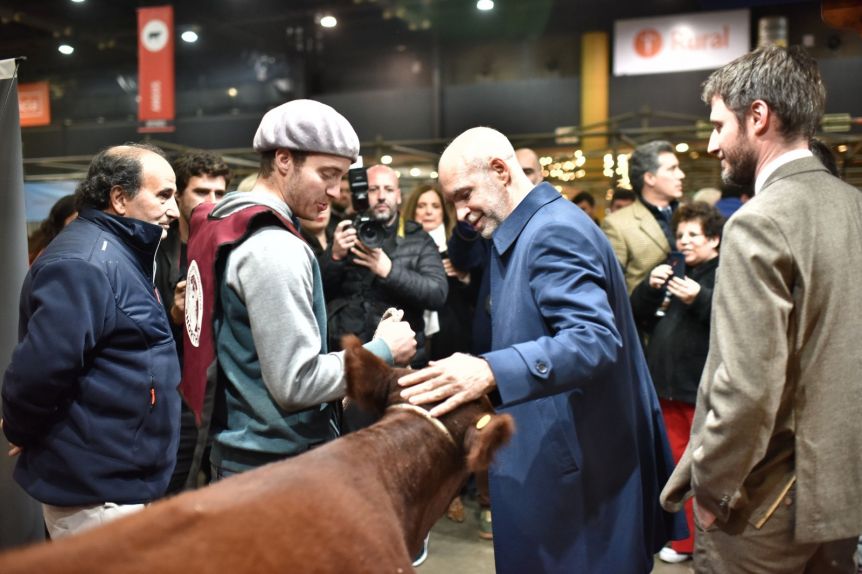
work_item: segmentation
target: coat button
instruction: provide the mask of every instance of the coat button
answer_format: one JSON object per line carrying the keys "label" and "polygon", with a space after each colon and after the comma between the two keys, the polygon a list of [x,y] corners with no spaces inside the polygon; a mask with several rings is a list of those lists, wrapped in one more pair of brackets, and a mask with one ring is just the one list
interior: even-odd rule
{"label": "coat button", "polygon": [[548,368],[547,364],[539,360],[536,364],[536,369],[538,373],[543,375],[547,373],[548,372]]}

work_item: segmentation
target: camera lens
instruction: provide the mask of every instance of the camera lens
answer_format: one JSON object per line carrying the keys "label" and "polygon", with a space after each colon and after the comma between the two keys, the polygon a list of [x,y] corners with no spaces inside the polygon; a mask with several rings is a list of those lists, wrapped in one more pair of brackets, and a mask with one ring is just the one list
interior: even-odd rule
{"label": "camera lens", "polygon": [[373,220],[368,221],[363,221],[357,228],[358,238],[362,243],[371,248],[377,248],[382,246],[385,236],[384,230],[381,223]]}

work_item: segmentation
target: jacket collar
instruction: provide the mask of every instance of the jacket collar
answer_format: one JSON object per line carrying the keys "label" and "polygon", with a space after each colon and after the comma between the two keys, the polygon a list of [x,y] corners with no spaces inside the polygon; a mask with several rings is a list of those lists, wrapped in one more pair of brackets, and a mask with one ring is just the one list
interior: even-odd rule
{"label": "jacket collar", "polygon": [[769,175],[759,192],[762,193],[776,182],[782,179],[805,172],[811,172],[822,171],[828,173],[828,171],[818,159],[812,156],[793,160],[782,165]]}
{"label": "jacket collar", "polygon": [[519,203],[508,217],[502,222],[493,235],[492,240],[497,251],[502,255],[511,247],[534,214],[545,205],[557,200],[562,200],[563,196],[547,182],[543,182],[532,189],[523,200]]}
{"label": "jacket collar", "polygon": [[153,266],[153,260],[161,239],[163,228],[157,225],[126,217],[118,216],[91,208],[84,208],[79,212],[79,217],[92,223],[101,229],[115,236],[123,243],[130,248],[144,269],[151,270]]}

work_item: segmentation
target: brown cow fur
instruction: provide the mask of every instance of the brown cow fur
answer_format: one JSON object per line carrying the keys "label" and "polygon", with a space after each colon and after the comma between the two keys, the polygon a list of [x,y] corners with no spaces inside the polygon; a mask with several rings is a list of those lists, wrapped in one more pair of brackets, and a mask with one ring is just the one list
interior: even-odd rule
{"label": "brown cow fur", "polygon": [[[159,502],[139,513],[79,535],[0,555],[0,572],[7,574],[99,573],[186,574],[193,572],[226,572],[232,574],[280,572],[351,573],[412,573],[411,557],[417,554],[424,536],[443,513],[467,476],[469,457],[471,471],[486,468],[494,451],[510,437],[514,427],[509,415],[496,415],[481,431],[475,428],[476,420],[492,410],[487,400],[472,402],[441,418],[459,446],[454,446],[442,432],[415,412],[390,411],[376,424],[297,457],[235,476],[202,489]],[[387,403],[401,402],[396,382],[401,372],[392,370],[352,339],[346,342],[346,366],[349,396],[367,409],[382,412]]]}

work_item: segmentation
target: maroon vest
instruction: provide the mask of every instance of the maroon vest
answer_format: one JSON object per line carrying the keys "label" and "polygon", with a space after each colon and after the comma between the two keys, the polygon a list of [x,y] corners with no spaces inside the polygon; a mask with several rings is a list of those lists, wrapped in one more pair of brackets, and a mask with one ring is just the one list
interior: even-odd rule
{"label": "maroon vest", "polygon": [[265,206],[259,205],[246,207],[223,218],[209,217],[215,204],[205,203],[194,209],[189,223],[190,231],[187,249],[188,270],[185,299],[184,359],[182,380],[180,390],[188,405],[195,413],[196,421],[200,427],[208,383],[207,372],[216,360],[213,320],[217,311],[219,283],[228,254],[255,231],[263,227],[275,225],[282,227],[302,239],[294,224],[287,218]]}

